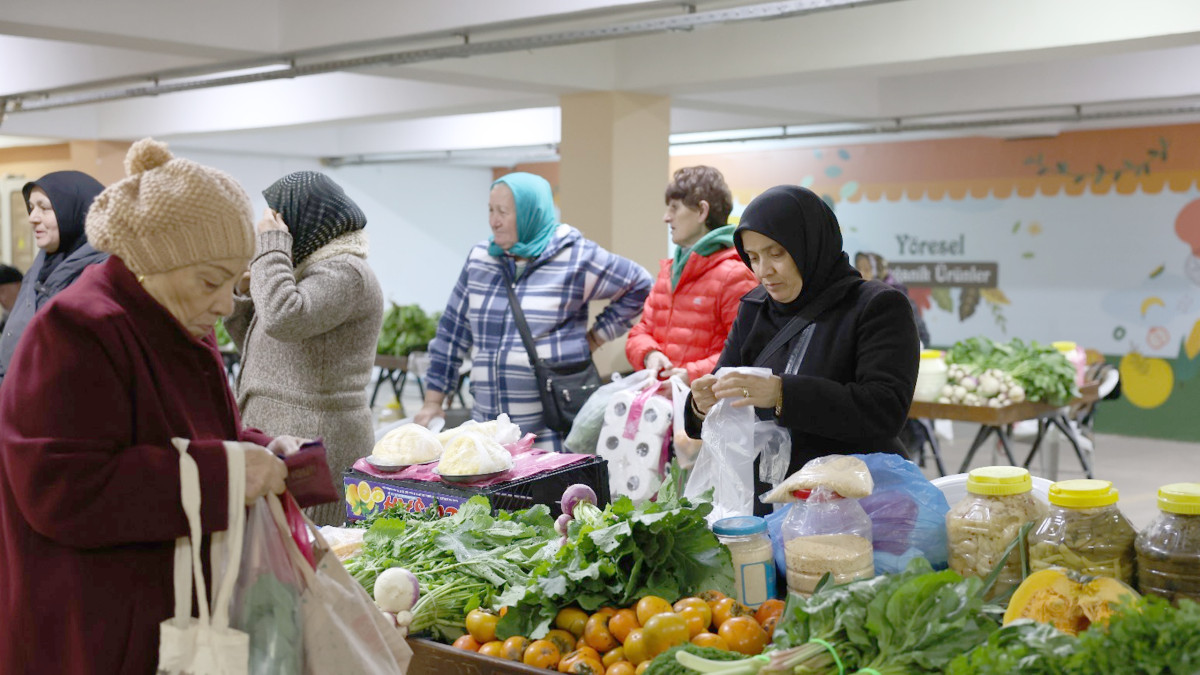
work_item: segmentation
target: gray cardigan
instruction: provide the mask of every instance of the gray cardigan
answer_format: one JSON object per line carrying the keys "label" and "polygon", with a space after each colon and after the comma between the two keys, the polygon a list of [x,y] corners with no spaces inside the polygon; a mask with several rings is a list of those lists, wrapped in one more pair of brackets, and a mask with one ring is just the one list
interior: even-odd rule
{"label": "gray cardigan", "polygon": [[0,382],[6,373],[21,336],[36,312],[42,308],[51,298],[75,281],[87,266],[100,263],[107,259],[109,254],[95,250],[89,243],[84,243],[57,266],[41,284],[37,280],[46,258],[45,251],[39,252],[25,277],[12,310],[3,326],[3,335],[0,339]]}
{"label": "gray cardigan", "polygon": [[[366,234],[360,231],[341,236],[312,254],[295,270],[291,262],[292,238],[287,231],[271,231],[258,234],[258,251],[251,265],[250,296],[235,295],[235,309],[225,324],[241,355],[241,366],[236,392],[244,423],[274,436],[288,434],[304,438],[323,438],[336,485],[341,493],[341,475],[357,458],[370,454],[374,441],[372,416],[368,406],[366,389],[370,381],[383,313],[382,289],[366,261],[367,247]],[[340,502],[321,508],[315,519],[331,524],[344,522],[344,504]]]}

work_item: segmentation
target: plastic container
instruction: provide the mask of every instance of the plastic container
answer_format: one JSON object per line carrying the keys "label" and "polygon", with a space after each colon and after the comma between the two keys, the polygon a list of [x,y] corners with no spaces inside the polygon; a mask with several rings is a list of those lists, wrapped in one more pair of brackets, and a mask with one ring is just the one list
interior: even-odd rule
{"label": "plastic container", "polygon": [[1113,577],[1132,586],[1134,581],[1136,531],[1117,506],[1119,494],[1109,481],[1082,479],[1056,482],[1049,490],[1050,510],[1028,537],[1030,565],[1032,571],[1058,566],[1086,575]]}
{"label": "plastic container", "polygon": [[[1046,506],[1032,495],[1032,478],[1026,469],[1008,466],[979,467],[969,473],[966,485],[967,495],[952,506],[946,517],[950,568],[964,577],[971,576],[986,578],[998,563],[1009,545],[1018,535],[1022,525],[1040,520],[1046,514]],[[1013,552],[998,577],[991,595],[1001,594],[1020,583],[1022,575],[1019,553]]]}
{"label": "plastic container", "polygon": [[776,573],[772,545],[767,533],[767,524],[763,518],[752,516],[741,516],[722,519],[713,524],[713,530],[720,542],[729,548],[733,565],[737,598],[742,604],[755,609],[765,601],[776,597]]}
{"label": "plastic container", "polygon": [[874,576],[873,542],[870,518],[856,499],[843,497],[823,486],[809,492],[800,490],[795,494],[806,501],[793,503],[781,529],[787,566],[786,573],[788,591],[806,596],[810,595],[826,572],[832,574],[832,583],[839,584]]}
{"label": "plastic container", "polygon": [[941,390],[948,383],[948,367],[943,357],[943,353],[938,350],[921,350],[920,355],[919,368],[913,398],[918,401],[931,402],[936,401],[941,394]]}
{"label": "plastic container", "polygon": [[1181,597],[1200,602],[1200,483],[1177,483],[1161,487],[1158,494],[1158,505],[1161,513],[1136,539],[1138,589],[1143,593],[1157,595],[1177,603]]}
{"label": "plastic container", "polygon": [[1087,359],[1085,351],[1074,342],[1070,341],[1056,341],[1051,343],[1055,349],[1064,354],[1069,362],[1075,367],[1076,373],[1075,383],[1077,387],[1082,387],[1086,380],[1087,364]]}

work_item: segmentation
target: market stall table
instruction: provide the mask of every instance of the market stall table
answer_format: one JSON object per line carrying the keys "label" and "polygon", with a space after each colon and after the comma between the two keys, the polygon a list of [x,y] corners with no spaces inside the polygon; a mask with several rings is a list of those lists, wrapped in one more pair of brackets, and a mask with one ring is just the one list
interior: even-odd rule
{"label": "market stall table", "polygon": [[1021,465],[1027,468],[1038,451],[1047,433],[1052,426],[1060,431],[1072,446],[1088,478],[1093,477],[1093,468],[1069,422],[1067,411],[1082,405],[1088,405],[1098,400],[1098,383],[1088,382],[1081,387],[1079,397],[1070,401],[1065,407],[1041,403],[1023,402],[1002,407],[974,406],[913,401],[908,417],[921,423],[925,431],[925,440],[930,446],[940,475],[946,475],[937,439],[926,420],[939,419],[981,424],[958,473],[967,473],[975,452],[995,433],[1009,463],[1015,466],[1018,462],[1012,452],[1010,426],[1018,422],[1037,419],[1038,430],[1029,453]]}
{"label": "market stall table", "polygon": [[407,675],[481,675],[485,673],[543,675],[550,672],[543,668],[538,668],[518,662],[480,654],[421,638],[409,638],[408,643],[413,652],[413,657],[407,671]]}

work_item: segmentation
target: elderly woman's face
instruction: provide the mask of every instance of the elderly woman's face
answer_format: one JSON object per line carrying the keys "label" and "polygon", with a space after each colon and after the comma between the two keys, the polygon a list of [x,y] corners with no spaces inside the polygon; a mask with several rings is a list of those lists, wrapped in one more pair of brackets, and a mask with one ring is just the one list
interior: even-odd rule
{"label": "elderly woman's face", "polygon": [[142,279],[143,286],[150,295],[171,313],[193,337],[202,338],[212,329],[217,320],[233,312],[233,288],[247,268],[249,260],[244,258],[230,258],[191,265],[166,272],[148,275]]}
{"label": "elderly woman's face", "polygon": [[492,231],[495,244],[501,249],[506,251],[518,243],[517,220],[515,201],[510,188],[503,183],[499,183],[492,188],[489,197],[489,225]]}
{"label": "elderly woman's face", "polygon": [[864,255],[856,255],[855,260],[855,266],[865,280],[872,280],[874,277],[874,271],[869,258]]}
{"label": "elderly woman's face", "polygon": [[55,212],[48,196],[40,187],[35,187],[31,190],[28,202],[30,208],[29,215],[29,220],[35,239],[36,246],[48,254],[56,253],[60,244],[60,234]]}
{"label": "elderly woman's face", "polygon": [[750,262],[752,270],[769,295],[779,303],[788,303],[798,298],[803,286],[803,280],[796,264],[792,257],[784,247],[774,240],[760,233],[746,230],[742,235],[743,248]]}

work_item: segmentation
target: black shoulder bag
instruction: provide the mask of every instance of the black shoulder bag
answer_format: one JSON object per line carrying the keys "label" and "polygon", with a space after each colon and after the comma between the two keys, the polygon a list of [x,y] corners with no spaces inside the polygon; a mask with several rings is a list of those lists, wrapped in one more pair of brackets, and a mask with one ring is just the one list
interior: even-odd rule
{"label": "black shoulder bag", "polygon": [[514,284],[507,266],[502,262],[506,289],[516,325],[520,333],[538,384],[539,395],[543,408],[543,417],[547,428],[564,434],[570,431],[573,421],[586,400],[603,382],[590,355],[586,360],[573,363],[558,365],[549,364],[538,356],[535,343],[514,290]]}

